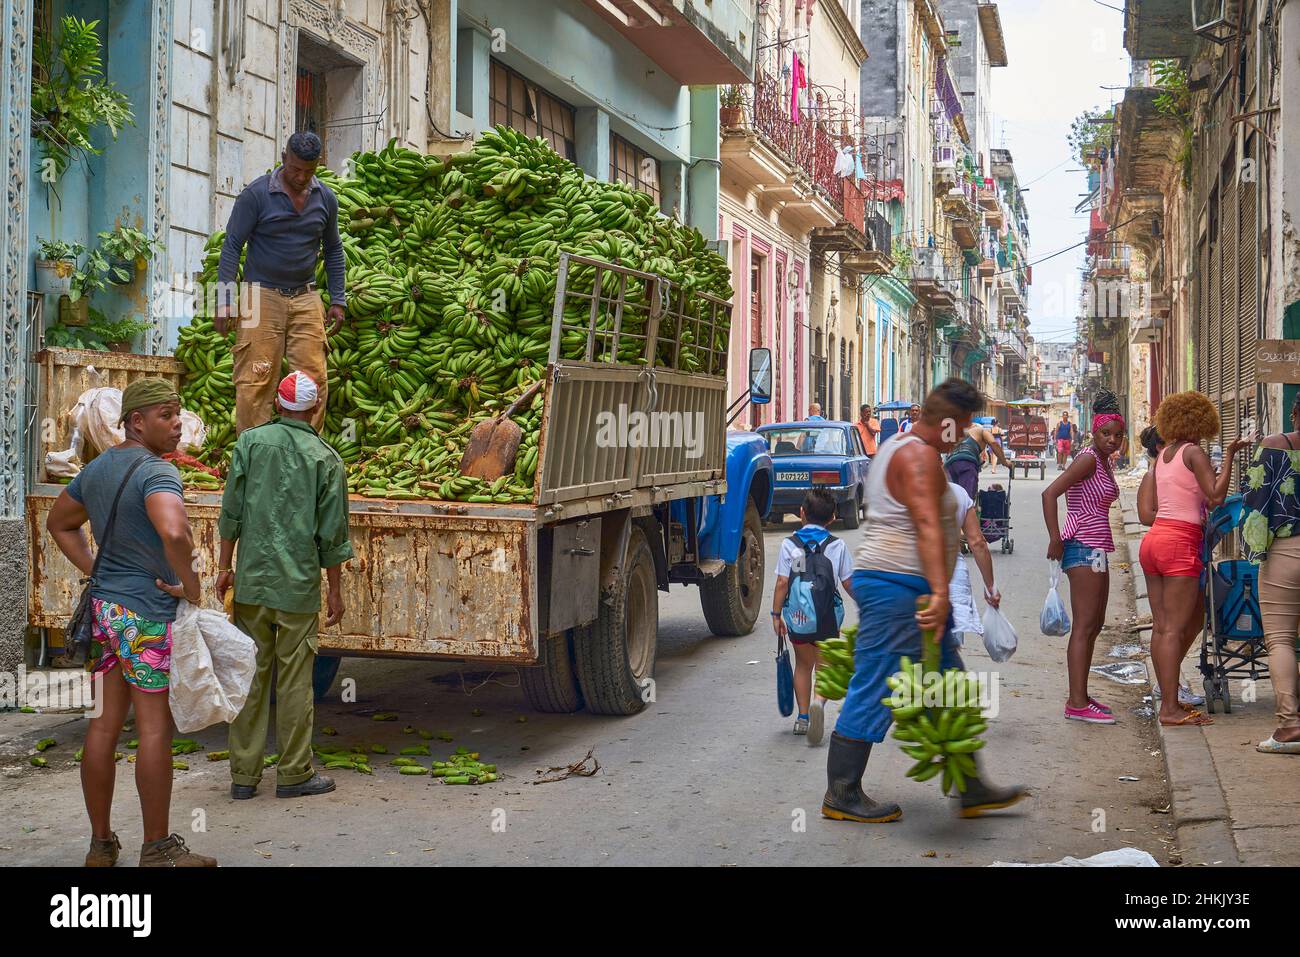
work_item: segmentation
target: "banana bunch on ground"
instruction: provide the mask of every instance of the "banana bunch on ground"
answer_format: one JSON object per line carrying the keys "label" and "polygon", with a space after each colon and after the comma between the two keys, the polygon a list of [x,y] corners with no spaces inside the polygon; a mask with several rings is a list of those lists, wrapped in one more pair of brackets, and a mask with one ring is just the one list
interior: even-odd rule
{"label": "banana bunch on ground", "polygon": [[[498,484],[460,477],[458,467],[471,427],[543,375],[549,355],[559,256],[566,251],[662,276],[674,284],[672,306],[686,314],[682,330],[665,318],[656,355],[646,357],[645,335],[652,292],[643,280],[601,270],[600,293],[624,298],[622,310],[601,302],[595,316],[594,358],[724,374],[729,313],[700,295],[731,300],[730,270],[698,231],[658,214],[652,197],[621,184],[594,181],[542,141],[499,126],[484,133],[469,151],[443,159],[396,147],[352,155],[346,177],[322,167],[317,174],[337,195],[347,291],[346,322],[328,338],[328,397],[322,434],[349,466],[349,488],[361,495],[488,502],[531,501],[536,477],[541,398],[514,418],[524,432],[514,473]],[[209,427],[208,441],[197,457],[206,465],[223,466],[234,440],[233,334],[216,334],[210,314],[216,299],[201,297],[194,320],[180,332],[176,353],[188,370],[181,398]],[[205,245],[201,281],[204,290],[215,284],[223,234],[218,231]],[[597,284],[597,268],[573,263],[566,288],[590,296]],[[590,299],[570,295],[563,306],[564,321],[586,329],[592,314]],[[584,357],[588,338],[583,329],[565,329],[559,347],[563,359]],[[315,277],[328,305],[328,281],[322,260]]]}
{"label": "banana bunch on ground", "polygon": [[841,700],[845,697],[848,685],[854,672],[854,646],[858,627],[856,623],[841,629],[841,637],[816,642],[821,658],[816,670],[814,687],[817,694],[830,700]]}
{"label": "banana bunch on ground", "polygon": [[901,750],[916,762],[906,775],[922,782],[942,774],[942,790],[946,795],[954,788],[959,792],[966,791],[966,778],[977,774],[973,754],[987,743],[979,737],[988,728],[981,711],[978,678],[973,674],[953,667],[941,673],[914,663],[906,656],[901,659],[902,670],[886,680],[892,694],[881,701],[891,709],[895,725],[893,736],[902,743]]}

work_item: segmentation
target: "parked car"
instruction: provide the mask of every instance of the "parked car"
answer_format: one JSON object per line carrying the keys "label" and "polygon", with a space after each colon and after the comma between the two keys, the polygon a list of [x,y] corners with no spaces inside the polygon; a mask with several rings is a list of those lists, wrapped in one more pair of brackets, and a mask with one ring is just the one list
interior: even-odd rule
{"label": "parked car", "polygon": [[865,515],[866,478],[870,462],[857,431],[850,422],[826,420],[806,420],[762,426],[755,431],[766,440],[773,460],[775,479],[773,499],[768,521],[781,523],[787,513],[797,516],[805,494],[809,488],[818,487],[828,491],[836,499],[838,516],[842,527],[856,529]]}

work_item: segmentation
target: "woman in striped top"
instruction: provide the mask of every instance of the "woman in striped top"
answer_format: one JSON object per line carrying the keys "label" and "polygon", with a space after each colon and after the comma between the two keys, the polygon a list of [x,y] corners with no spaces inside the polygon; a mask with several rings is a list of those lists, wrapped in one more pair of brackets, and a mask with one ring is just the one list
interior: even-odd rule
{"label": "woman in striped top", "polygon": [[[1072,625],[1067,651],[1069,694],[1064,711],[1065,719],[1111,725],[1115,721],[1109,708],[1088,695],[1088,679],[1095,643],[1104,622],[1109,592],[1108,554],[1115,550],[1109,522],[1109,508],[1118,498],[1118,487],[1110,466],[1110,456],[1121,447],[1126,430],[1116,395],[1104,390],[1093,403],[1092,444],[1080,451],[1066,470],[1042,493],[1043,511],[1049,537],[1047,559],[1060,562],[1070,582]],[[1063,533],[1058,525],[1058,500],[1063,493],[1067,499],[1067,516]]]}

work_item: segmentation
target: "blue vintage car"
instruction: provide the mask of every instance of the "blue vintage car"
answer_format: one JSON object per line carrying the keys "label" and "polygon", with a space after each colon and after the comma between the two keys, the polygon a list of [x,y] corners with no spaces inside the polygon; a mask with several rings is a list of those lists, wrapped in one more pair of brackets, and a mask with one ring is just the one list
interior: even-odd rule
{"label": "blue vintage car", "polygon": [[755,431],[767,441],[774,467],[775,483],[769,521],[779,523],[787,513],[797,517],[806,491],[813,487],[823,488],[836,499],[841,528],[857,528],[865,514],[866,477],[870,462],[857,431],[850,422],[816,419],[762,426]]}

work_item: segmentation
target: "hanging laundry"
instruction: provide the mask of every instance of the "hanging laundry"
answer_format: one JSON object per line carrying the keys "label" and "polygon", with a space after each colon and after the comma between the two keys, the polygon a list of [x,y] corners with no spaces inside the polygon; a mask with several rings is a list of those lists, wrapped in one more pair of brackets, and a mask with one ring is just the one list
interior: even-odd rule
{"label": "hanging laundry", "polygon": [[856,180],[865,180],[867,176],[862,159],[862,155],[865,150],[860,144],[854,151],[855,173]]}
{"label": "hanging laundry", "polygon": [[848,177],[853,175],[855,167],[853,148],[845,146],[837,150],[836,160],[834,166],[834,174],[841,177]]}
{"label": "hanging laundry", "polygon": [[791,93],[791,120],[797,124],[800,120],[800,103],[799,98],[800,90],[808,87],[807,75],[803,64],[796,51],[792,54]]}

